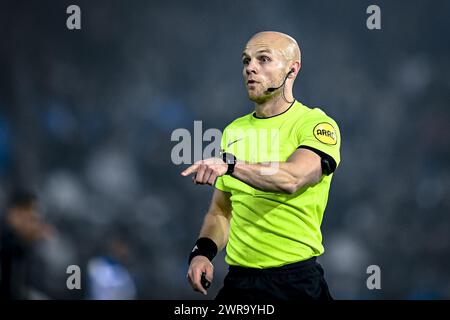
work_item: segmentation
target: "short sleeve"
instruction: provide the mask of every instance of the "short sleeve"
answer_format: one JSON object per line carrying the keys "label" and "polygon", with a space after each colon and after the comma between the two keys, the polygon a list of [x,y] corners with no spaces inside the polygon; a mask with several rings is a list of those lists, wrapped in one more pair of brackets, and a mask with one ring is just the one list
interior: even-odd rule
{"label": "short sleeve", "polygon": [[332,172],[337,168],[340,162],[340,153],[341,137],[339,128],[336,122],[332,118],[328,116],[320,109],[317,108],[312,110],[305,116],[305,120],[297,127],[298,148],[304,148],[312,150],[319,154],[323,158],[328,156],[331,162],[335,162],[331,165],[332,169]]}

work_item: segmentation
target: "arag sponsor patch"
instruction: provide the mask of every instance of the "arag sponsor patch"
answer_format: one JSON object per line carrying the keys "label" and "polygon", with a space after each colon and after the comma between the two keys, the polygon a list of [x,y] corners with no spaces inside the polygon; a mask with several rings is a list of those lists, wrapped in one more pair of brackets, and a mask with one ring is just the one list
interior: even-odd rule
{"label": "arag sponsor patch", "polygon": [[336,131],[334,127],[329,123],[325,122],[323,122],[316,125],[313,130],[313,133],[316,139],[317,139],[321,142],[326,144],[333,145],[337,144],[337,140]]}

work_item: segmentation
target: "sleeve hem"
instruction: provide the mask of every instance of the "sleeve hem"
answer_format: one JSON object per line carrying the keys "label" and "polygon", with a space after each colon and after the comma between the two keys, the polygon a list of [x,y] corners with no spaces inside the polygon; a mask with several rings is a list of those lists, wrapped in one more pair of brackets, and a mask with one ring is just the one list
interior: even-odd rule
{"label": "sleeve hem", "polygon": [[323,174],[328,175],[332,174],[336,170],[337,164],[334,158],[330,155],[322,151],[312,147],[304,145],[300,145],[297,149],[304,148],[302,149],[307,149],[315,153],[321,157],[321,165]]}

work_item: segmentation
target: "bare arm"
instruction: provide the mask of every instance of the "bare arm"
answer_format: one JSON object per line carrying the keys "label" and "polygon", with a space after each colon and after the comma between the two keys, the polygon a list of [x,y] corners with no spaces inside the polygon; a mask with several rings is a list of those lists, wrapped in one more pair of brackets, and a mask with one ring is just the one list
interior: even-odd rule
{"label": "bare arm", "polygon": [[[238,160],[232,176],[257,189],[270,192],[294,193],[304,186],[313,185],[320,181],[322,175],[321,160],[320,156],[314,152],[304,148],[300,148],[293,153],[285,162],[273,162],[268,164],[256,163],[248,163]],[[225,174],[227,170],[228,165],[218,158],[212,158],[203,160],[197,162],[182,172],[183,177],[195,172],[194,182],[200,184],[208,184],[213,185],[216,178]]]}
{"label": "bare arm", "polygon": [[225,246],[228,240],[229,222],[231,218],[231,208],[230,193],[224,192],[215,188],[209,210],[205,216],[199,237],[207,237],[213,240],[216,244],[218,248],[218,251],[221,251]]}
{"label": "bare arm", "polygon": [[301,148],[295,151],[286,162],[280,162],[265,164],[258,163],[250,164],[238,161],[236,165],[232,176],[248,184],[257,189],[272,192],[279,192],[291,194],[294,193],[304,186],[313,185],[319,182],[322,174],[321,161],[320,156],[310,150]]}
{"label": "bare arm", "polygon": [[[213,195],[210,207],[205,217],[200,233],[199,237],[207,237],[213,240],[220,252],[225,246],[228,240],[229,224],[231,217],[231,208],[230,193],[215,189]],[[189,267],[187,276],[190,283],[194,290],[202,293],[206,295],[207,291],[201,284],[201,274],[205,272],[206,279],[211,282],[213,278],[213,266],[209,259],[205,256],[199,255],[193,258]]]}

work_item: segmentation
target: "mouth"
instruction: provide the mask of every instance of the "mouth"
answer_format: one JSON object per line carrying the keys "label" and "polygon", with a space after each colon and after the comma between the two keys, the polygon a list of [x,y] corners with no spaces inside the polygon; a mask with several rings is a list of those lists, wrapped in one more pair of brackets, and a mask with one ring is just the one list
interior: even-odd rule
{"label": "mouth", "polygon": [[247,83],[249,85],[257,83],[257,81],[253,80],[248,80]]}

